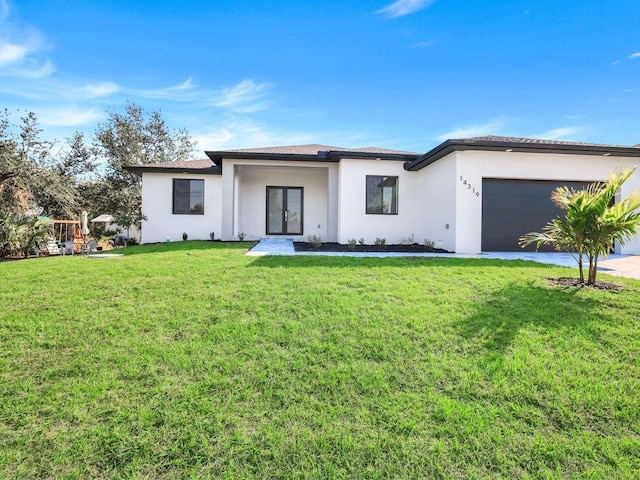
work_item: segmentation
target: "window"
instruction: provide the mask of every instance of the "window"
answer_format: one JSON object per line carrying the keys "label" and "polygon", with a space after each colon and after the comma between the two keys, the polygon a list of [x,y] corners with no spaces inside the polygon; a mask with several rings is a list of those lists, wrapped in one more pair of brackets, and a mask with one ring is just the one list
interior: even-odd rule
{"label": "window", "polygon": [[183,214],[204,215],[204,180],[173,179],[173,214]]}
{"label": "window", "polygon": [[397,189],[398,177],[376,176],[366,176],[366,214],[398,214],[397,201]]}

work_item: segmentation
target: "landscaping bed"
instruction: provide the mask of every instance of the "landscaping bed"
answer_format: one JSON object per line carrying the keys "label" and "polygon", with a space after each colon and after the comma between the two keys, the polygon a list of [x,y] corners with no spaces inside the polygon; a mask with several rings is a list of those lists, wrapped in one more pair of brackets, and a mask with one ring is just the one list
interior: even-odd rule
{"label": "landscaping bed", "polygon": [[320,246],[315,246],[307,242],[294,242],[294,250],[299,251],[340,252],[388,252],[425,253],[429,252],[440,253],[452,253],[445,250],[434,248],[425,248],[425,246],[420,244],[390,244],[383,247],[374,245],[350,245],[331,242],[323,242]]}

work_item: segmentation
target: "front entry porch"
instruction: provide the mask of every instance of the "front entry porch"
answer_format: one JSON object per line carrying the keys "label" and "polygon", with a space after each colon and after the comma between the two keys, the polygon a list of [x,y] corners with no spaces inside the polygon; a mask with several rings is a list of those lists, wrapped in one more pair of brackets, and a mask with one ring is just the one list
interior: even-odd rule
{"label": "front entry porch", "polygon": [[[235,164],[234,194],[233,237],[237,237],[239,233],[243,233],[246,240],[258,240],[266,236],[286,235],[297,241],[306,241],[309,235],[317,235],[324,241],[337,241],[337,208],[331,204],[329,191],[331,187],[330,169],[326,166],[291,167]],[[332,207],[335,212],[331,214]]]}

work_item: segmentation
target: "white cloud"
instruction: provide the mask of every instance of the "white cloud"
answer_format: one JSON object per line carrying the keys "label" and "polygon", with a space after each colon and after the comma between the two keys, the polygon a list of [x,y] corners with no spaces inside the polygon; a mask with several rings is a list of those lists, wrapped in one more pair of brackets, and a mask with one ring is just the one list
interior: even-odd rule
{"label": "white cloud", "polygon": [[10,76],[27,79],[36,79],[50,76],[55,70],[53,63],[48,60],[43,64],[39,64],[38,62],[30,60],[23,65],[10,68],[6,71]]}
{"label": "white cloud", "polygon": [[632,54],[627,58],[631,59],[640,58],[640,52],[636,52]]}
{"label": "white cloud", "polygon": [[197,92],[197,86],[193,83],[191,77],[177,85],[153,89],[144,89],[124,88],[120,89],[125,93],[135,96],[147,98],[161,99],[177,101],[182,101],[195,100],[202,97],[202,92]]}
{"label": "white cloud", "polygon": [[249,113],[265,109],[267,106],[263,99],[267,91],[272,86],[264,83],[260,84],[256,83],[252,80],[244,80],[230,88],[225,88],[218,94],[214,96],[211,103],[215,106],[228,109],[236,112]]}
{"label": "white cloud", "polygon": [[0,44],[0,64],[7,64],[16,62],[21,60],[29,53],[29,49],[23,45],[17,45],[9,43]]}
{"label": "white cloud", "polygon": [[28,78],[40,78],[51,74],[54,69],[50,61],[35,58],[35,55],[42,51],[46,45],[45,38],[41,32],[33,27],[12,22],[9,18],[10,10],[8,3],[4,0],[0,0],[0,75],[11,77]]}
{"label": "white cloud", "polygon": [[507,120],[505,116],[501,115],[482,124],[474,124],[456,128],[448,132],[441,134],[436,138],[442,141],[449,139],[455,139],[489,135],[495,135],[499,134],[502,128],[507,124]]}
{"label": "white cloud", "polygon": [[563,127],[549,130],[545,132],[531,136],[534,138],[538,138],[550,140],[576,140],[575,136],[583,132],[584,132],[585,128],[580,126],[574,126],[570,127]]}
{"label": "white cloud", "polygon": [[179,90],[177,91],[183,90],[187,90],[198,87],[192,81],[191,77],[188,78],[188,79],[181,84],[178,85],[173,87],[170,87],[169,90]]}
{"label": "white cloud", "polygon": [[118,92],[121,88],[115,83],[110,81],[106,81],[96,84],[87,84],[84,88],[88,95],[92,97],[98,97],[107,96]]}
{"label": "white cloud", "polygon": [[270,146],[313,143],[317,139],[317,135],[298,133],[272,131],[262,125],[246,119],[231,119],[230,121],[206,130],[191,132],[193,138],[197,140],[199,146],[204,150],[221,150],[239,148],[250,148]]}
{"label": "white cloud", "polygon": [[397,1],[375,12],[393,18],[411,14],[426,8],[432,4],[434,0],[397,0]]}
{"label": "white cloud", "polygon": [[38,117],[41,124],[51,126],[68,127],[94,123],[104,118],[104,114],[94,108],[84,109],[80,109],[74,106],[66,107],[42,110],[38,112]]}

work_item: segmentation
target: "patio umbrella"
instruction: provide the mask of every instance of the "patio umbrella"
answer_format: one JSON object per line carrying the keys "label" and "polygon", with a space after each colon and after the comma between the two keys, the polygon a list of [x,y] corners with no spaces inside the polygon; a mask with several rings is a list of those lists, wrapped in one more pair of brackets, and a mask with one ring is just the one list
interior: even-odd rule
{"label": "patio umbrella", "polygon": [[81,216],[81,222],[82,234],[85,236],[89,235],[88,222],[88,215],[86,211],[82,211]]}

